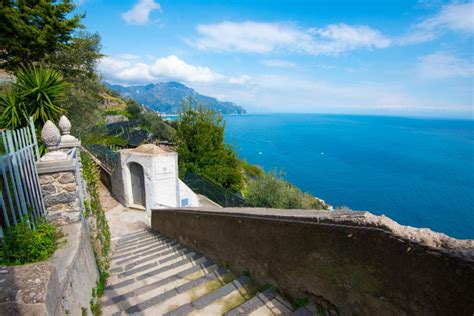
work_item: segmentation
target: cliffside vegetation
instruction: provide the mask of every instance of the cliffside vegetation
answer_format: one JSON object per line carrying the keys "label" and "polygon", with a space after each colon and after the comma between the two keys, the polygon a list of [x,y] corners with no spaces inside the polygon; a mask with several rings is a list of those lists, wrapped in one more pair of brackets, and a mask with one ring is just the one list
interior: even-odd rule
{"label": "cliffside vegetation", "polygon": [[323,201],[303,192],[299,189],[283,179],[283,173],[274,170],[268,173],[262,173],[260,176],[250,177],[245,197],[249,206],[273,208],[296,209],[327,209],[328,207]]}
{"label": "cliffside vegetation", "polygon": [[192,172],[232,192],[242,196],[249,206],[259,207],[295,209],[327,209],[328,207],[323,201],[303,192],[283,179],[283,173],[274,171],[267,173],[259,167],[239,159],[231,146],[224,143],[225,122],[221,114],[204,107],[192,106],[193,101],[190,97],[183,105],[183,109],[176,123],[177,135],[176,133],[177,149],[179,156],[179,167],[180,177],[183,178],[187,172]]}

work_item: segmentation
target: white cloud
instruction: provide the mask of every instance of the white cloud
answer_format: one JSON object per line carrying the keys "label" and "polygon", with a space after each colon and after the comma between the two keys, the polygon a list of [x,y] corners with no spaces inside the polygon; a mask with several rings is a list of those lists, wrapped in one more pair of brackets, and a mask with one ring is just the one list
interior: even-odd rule
{"label": "white cloud", "polygon": [[122,18],[129,24],[138,24],[140,25],[149,23],[149,17],[151,12],[155,10],[161,10],[160,4],[152,0],[139,0],[133,7],[133,8],[126,12],[122,14]]}
{"label": "white cloud", "polygon": [[234,77],[221,74],[213,71],[207,67],[191,65],[182,60],[176,56],[172,55],[165,57],[155,59],[149,63],[145,63],[136,58],[139,56],[125,54],[117,56],[108,56],[103,58],[99,65],[99,70],[106,80],[116,83],[127,84],[138,84],[162,81],[167,81],[174,80],[186,83],[203,84],[209,84],[217,82],[222,82],[234,85],[241,85],[246,83],[250,80],[249,76],[243,75]]}
{"label": "white cloud", "polygon": [[437,52],[432,54],[421,57],[417,69],[420,76],[425,79],[444,79],[458,77],[467,77],[474,76],[474,63],[469,60],[460,58],[444,52]]}
{"label": "white cloud", "polygon": [[150,67],[150,74],[157,78],[168,78],[174,80],[180,80],[186,82],[198,82],[205,83],[212,82],[222,77],[222,75],[213,72],[210,68],[206,67],[196,66],[188,64],[174,55],[157,59]]}
{"label": "white cloud", "polygon": [[344,24],[332,24],[320,29],[314,28],[305,30],[290,24],[247,21],[245,22],[224,22],[216,24],[206,24],[198,25],[197,30],[200,36],[194,43],[199,49],[225,52],[232,51],[237,51],[249,53],[267,53],[280,50],[314,55],[325,54],[329,55],[360,48],[385,48],[392,42],[378,31],[366,26],[352,26]]}
{"label": "white cloud", "polygon": [[321,49],[329,53],[333,52],[338,53],[348,50],[351,50],[359,48],[383,48],[387,47],[391,44],[391,40],[383,35],[378,31],[366,26],[351,26],[341,23],[339,24],[333,24],[321,29],[311,29],[311,33],[318,35],[325,40],[321,42]]}
{"label": "white cloud", "polygon": [[419,23],[412,26],[409,33],[398,40],[399,44],[411,44],[424,42],[432,40],[447,30],[461,32],[470,35],[474,34],[474,2],[470,2],[466,3],[453,3],[443,6],[438,14],[426,19]]}
{"label": "white cloud", "polygon": [[290,68],[295,66],[297,65],[293,62],[287,61],[288,60],[274,59],[267,59],[262,61],[262,64],[269,67],[286,68]]}

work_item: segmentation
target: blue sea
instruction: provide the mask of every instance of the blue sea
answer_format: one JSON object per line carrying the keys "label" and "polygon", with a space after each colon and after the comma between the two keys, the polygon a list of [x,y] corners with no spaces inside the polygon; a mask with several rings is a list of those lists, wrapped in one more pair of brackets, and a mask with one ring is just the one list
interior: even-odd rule
{"label": "blue sea", "polygon": [[226,141],[236,149],[240,157],[267,170],[278,169],[286,173],[286,179],[303,190],[323,199],[333,206],[346,206],[355,210],[366,210],[376,214],[384,214],[402,224],[418,227],[427,227],[457,238],[474,239],[474,121],[365,116],[303,114],[258,114],[260,115],[226,116]]}

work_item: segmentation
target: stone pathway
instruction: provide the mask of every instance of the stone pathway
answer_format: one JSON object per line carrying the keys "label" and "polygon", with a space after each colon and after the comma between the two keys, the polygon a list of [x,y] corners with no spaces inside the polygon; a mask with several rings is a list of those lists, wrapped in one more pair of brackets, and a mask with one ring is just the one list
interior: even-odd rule
{"label": "stone pathway", "polygon": [[125,314],[148,315],[287,315],[294,313],[291,305],[270,288],[260,292],[251,279],[245,276],[237,276],[227,269],[216,264],[201,254],[181,245],[176,241],[145,229],[140,229],[122,236],[115,241],[115,250],[113,254],[108,282],[102,302],[102,310],[105,315],[120,315]]}
{"label": "stone pathway", "polygon": [[249,277],[236,275],[224,267],[218,265],[201,254],[155,232],[148,230],[146,214],[144,211],[127,209],[113,199],[104,187],[101,187],[101,197],[111,231],[112,243],[112,254],[110,274],[102,301],[102,311],[104,315],[123,315],[127,314],[142,315],[259,315],[311,315],[310,310],[303,309],[293,312],[292,306],[272,289],[260,291]]}

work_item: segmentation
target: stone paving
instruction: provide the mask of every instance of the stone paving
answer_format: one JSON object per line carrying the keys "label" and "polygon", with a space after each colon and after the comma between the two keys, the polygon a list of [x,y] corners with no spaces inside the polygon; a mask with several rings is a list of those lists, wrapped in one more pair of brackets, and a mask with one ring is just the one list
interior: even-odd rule
{"label": "stone paving", "polygon": [[125,314],[146,315],[293,315],[293,309],[290,304],[272,289],[260,291],[248,276],[238,276],[224,267],[218,265],[201,254],[181,245],[176,241],[160,235],[147,229],[139,229],[135,231],[123,234],[115,241],[108,282],[102,302],[102,310],[105,315],[121,315]]}

